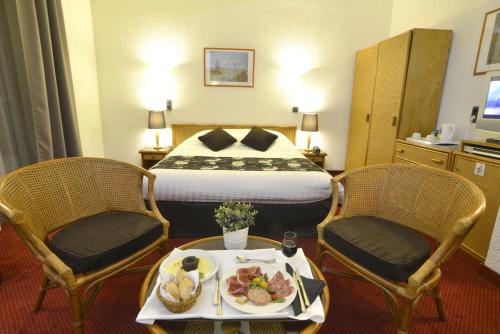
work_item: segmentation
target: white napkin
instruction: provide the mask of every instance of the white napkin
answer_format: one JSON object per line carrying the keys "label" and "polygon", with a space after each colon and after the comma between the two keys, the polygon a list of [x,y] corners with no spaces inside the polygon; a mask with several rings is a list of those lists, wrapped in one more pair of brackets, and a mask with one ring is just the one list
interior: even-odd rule
{"label": "white napkin", "polygon": [[[153,324],[155,320],[162,320],[185,319],[200,318],[220,320],[239,319],[282,319],[287,317],[299,320],[310,320],[320,323],[324,322],[325,317],[321,300],[318,297],[307,310],[306,312],[295,316],[291,305],[280,312],[267,314],[249,314],[238,311],[222,301],[223,315],[219,317],[216,313],[216,305],[212,305],[215,283],[215,279],[212,278],[202,283],[202,291],[195,305],[189,310],[183,313],[172,313],[159,301],[155,293],[151,293],[143,307],[137,316],[136,321],[143,324]],[[276,265],[281,270],[285,271],[285,263],[288,261],[294,268],[298,268],[304,277],[313,278],[311,269],[301,248],[297,250],[297,254],[292,258],[287,258],[282,255],[281,251],[273,249],[258,250],[222,250],[210,251],[214,256],[218,258],[222,267],[221,272],[223,276],[237,264],[236,258],[236,254],[244,253],[247,257],[266,259],[275,257],[277,261]],[[172,255],[182,251],[178,249],[173,249]],[[161,279],[158,279],[154,288],[155,290]]]}

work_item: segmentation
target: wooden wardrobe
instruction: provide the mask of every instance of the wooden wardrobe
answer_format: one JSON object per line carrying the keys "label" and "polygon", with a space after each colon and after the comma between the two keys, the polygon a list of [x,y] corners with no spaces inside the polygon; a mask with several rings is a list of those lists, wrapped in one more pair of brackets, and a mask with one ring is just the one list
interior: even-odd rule
{"label": "wooden wardrobe", "polygon": [[380,163],[389,163],[393,161],[395,139],[405,139],[418,131],[424,136],[436,128],[436,121],[438,115],[452,34],[451,30],[414,29],[357,52],[346,162],[345,170],[361,166]]}

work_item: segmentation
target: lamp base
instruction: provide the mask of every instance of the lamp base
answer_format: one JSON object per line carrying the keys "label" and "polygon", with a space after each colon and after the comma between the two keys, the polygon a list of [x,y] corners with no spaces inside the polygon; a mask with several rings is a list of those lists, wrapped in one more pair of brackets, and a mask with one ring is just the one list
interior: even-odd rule
{"label": "lamp base", "polygon": [[156,146],[152,148],[156,149],[154,150],[160,150],[164,148],[160,146]]}

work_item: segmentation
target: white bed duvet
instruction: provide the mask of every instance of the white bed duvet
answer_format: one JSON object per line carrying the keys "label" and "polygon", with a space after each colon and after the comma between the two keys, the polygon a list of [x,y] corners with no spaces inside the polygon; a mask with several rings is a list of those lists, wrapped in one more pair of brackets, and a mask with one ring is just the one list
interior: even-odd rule
{"label": "white bed duvet", "polygon": [[[231,201],[241,201],[259,203],[277,203],[286,204],[315,202],[323,200],[331,196],[331,177],[327,172],[307,171],[249,171],[215,170],[163,169],[154,169],[150,171],[157,176],[154,189],[156,201],[214,202]],[[240,143],[241,139],[248,133],[249,129],[224,129],[239,141],[231,146],[218,152],[212,151],[199,141],[197,137],[209,131],[202,131],[186,140],[175,148],[168,156],[198,156],[221,157],[297,158],[304,157],[287,137],[280,133],[271,130],[279,137],[266,152],[259,152]],[[146,195],[147,187],[147,180],[143,185],[143,190]]]}

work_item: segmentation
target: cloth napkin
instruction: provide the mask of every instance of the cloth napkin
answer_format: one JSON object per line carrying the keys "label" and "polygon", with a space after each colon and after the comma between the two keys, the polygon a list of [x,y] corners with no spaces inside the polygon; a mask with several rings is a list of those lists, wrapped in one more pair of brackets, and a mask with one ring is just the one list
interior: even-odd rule
{"label": "cloth napkin", "polygon": [[[302,283],[303,281],[304,288],[311,304],[313,303],[320,294],[322,294],[324,288],[327,284],[322,280],[311,279],[301,275]],[[292,304],[293,309],[296,316],[302,313],[300,305],[299,293],[301,293],[300,288],[298,292],[297,290],[297,295]],[[286,269],[289,274],[294,278],[294,271],[290,264],[286,263]]]}

